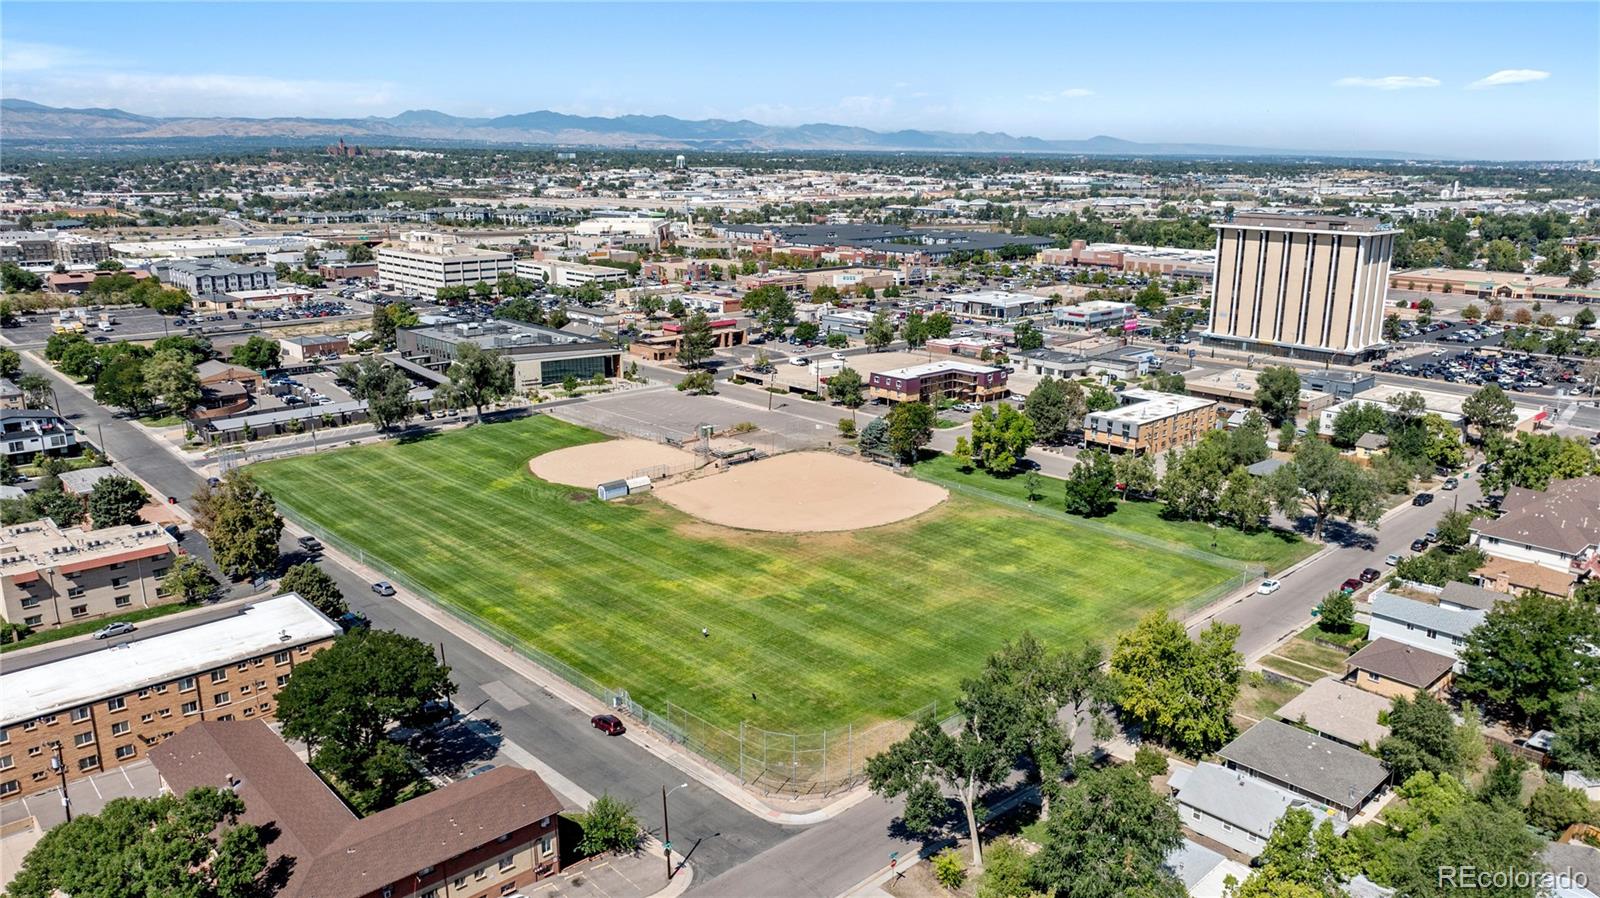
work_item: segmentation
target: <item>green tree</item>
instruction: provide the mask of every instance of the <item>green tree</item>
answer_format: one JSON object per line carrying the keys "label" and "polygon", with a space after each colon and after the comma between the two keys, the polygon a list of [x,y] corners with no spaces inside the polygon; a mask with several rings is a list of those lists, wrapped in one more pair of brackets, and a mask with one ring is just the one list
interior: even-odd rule
{"label": "green tree", "polygon": [[1023,404],[1023,413],[1032,421],[1037,439],[1047,445],[1059,445],[1076,433],[1081,433],[1082,421],[1086,408],[1083,389],[1076,381],[1056,379],[1045,375],[1028,395]]}
{"label": "green tree", "polygon": [[121,407],[136,415],[148,408],[152,398],[150,388],[145,379],[144,360],[134,353],[125,353],[114,356],[101,366],[95,378],[94,395],[95,401],[103,405]]}
{"label": "green tree", "polygon": [[1460,468],[1465,462],[1465,454],[1460,433],[1454,425],[1447,421],[1440,415],[1429,413],[1423,417],[1422,422],[1425,440],[1424,447],[1424,457],[1435,466],[1450,469]]}
{"label": "green tree", "polygon": [[65,527],[76,525],[82,520],[84,513],[84,504],[78,497],[66,494],[61,487],[59,479],[51,486],[41,487],[27,498],[32,514],[32,519],[49,518],[58,526]]}
{"label": "green tree", "polygon": [[932,858],[932,869],[935,880],[946,889],[951,890],[959,889],[967,880],[967,869],[959,853],[952,847],[947,847]]}
{"label": "green tree", "polygon": [[13,263],[0,264],[0,287],[7,293],[40,291],[43,287],[44,281],[38,274],[28,271]]}
{"label": "green tree", "polygon": [[1255,532],[1261,528],[1271,509],[1271,502],[1266,486],[1261,479],[1251,475],[1244,466],[1238,465],[1229,473],[1216,500],[1216,517],[1231,527],[1242,532]]}
{"label": "green tree", "polygon": [[1085,768],[1078,783],[1068,790],[1059,803],[1060,810],[1046,823],[1041,849],[1034,857],[1034,878],[1048,893],[1083,898],[1120,898],[1125,895],[1146,898],[1184,898],[1184,886],[1165,865],[1165,857],[1183,841],[1177,809],[1170,799],[1158,793],[1128,765],[1117,765],[1101,769]]}
{"label": "green tree", "polygon": [[55,394],[51,380],[43,374],[29,372],[20,376],[16,382],[19,389],[22,393],[25,406],[30,409],[42,409],[54,407]]}
{"label": "green tree", "polygon": [[998,474],[1008,474],[1020,464],[1034,438],[1034,428],[1031,419],[1006,402],[997,407],[985,405],[971,419],[973,457],[979,466]]}
{"label": "green tree", "polygon": [[1138,723],[1144,735],[1191,757],[1199,757],[1225,744],[1234,735],[1229,711],[1238,693],[1244,658],[1232,647],[1240,631],[1237,625],[1214,622],[1201,633],[1198,641],[1191,641],[1182,624],[1157,611],[1142,618],[1136,628],[1120,635],[1110,658],[1110,674],[1117,688],[1117,702],[1127,719]]}
{"label": "green tree", "polygon": [[708,319],[703,311],[697,310],[683,321],[677,360],[684,368],[695,369],[712,356],[714,348],[714,336]]}
{"label": "green tree", "polygon": [[888,422],[881,417],[873,420],[862,429],[858,444],[861,451],[865,454],[886,454],[890,452],[888,433]]}
{"label": "green tree", "polygon": [[277,341],[253,334],[245,343],[235,346],[231,352],[230,359],[233,363],[258,371],[265,371],[279,368],[281,359],[281,349]]}
{"label": "green tree", "polygon": [[1286,421],[1280,426],[1279,430],[1276,447],[1279,451],[1286,452],[1292,451],[1297,434],[1294,422],[1290,421]]}
{"label": "green tree", "polygon": [[1478,439],[1481,443],[1492,434],[1503,434],[1516,424],[1516,416],[1514,403],[1497,384],[1489,384],[1479,388],[1461,404],[1463,420],[1471,427],[1476,429]]}
{"label": "green tree", "polygon": [[447,372],[450,393],[459,401],[474,408],[476,420],[481,421],[483,406],[510,396],[515,388],[514,364],[509,357],[499,352],[484,350],[474,343],[466,342],[457,347],[456,357]]}
{"label": "green tree", "polygon": [[388,807],[418,775],[408,764],[407,750],[384,737],[390,726],[409,724],[421,719],[430,703],[442,701],[455,691],[448,667],[438,663],[430,646],[411,637],[387,631],[360,629],[341,636],[332,646],[299,663],[278,697],[277,715],[286,738],[302,740],[310,751],[313,764],[336,779],[366,812]]}
{"label": "green tree", "polygon": [[1116,478],[1125,499],[1150,496],[1154,494],[1159,484],[1154,459],[1149,454],[1137,455],[1129,453],[1117,457],[1114,461],[1113,465]]}
{"label": "green tree", "polygon": [[515,296],[500,303],[493,311],[493,317],[497,319],[509,320],[538,325],[545,322],[544,310],[541,301],[527,296]]}
{"label": "green tree", "polygon": [[793,301],[786,292],[777,288],[763,288],[774,290],[773,294],[766,302],[761,310],[760,319],[769,331],[780,333],[794,321],[795,313],[795,306]]}
{"label": "green tree", "polygon": [[[547,327],[557,329],[564,328],[570,321],[570,317],[565,305],[559,305],[548,313],[545,323]],[[593,287],[593,283],[584,285],[586,287]]]}
{"label": "green tree", "polygon": [[1527,807],[1526,816],[1530,824],[1543,832],[1556,836],[1577,823],[1593,823],[1596,818],[1595,808],[1583,791],[1564,786],[1557,782],[1546,780],[1540,784],[1531,797]]}
{"label": "green tree", "polygon": [[895,339],[895,326],[889,319],[887,311],[880,309],[874,316],[867,327],[863,338],[865,343],[875,351],[881,351],[888,347]]}
{"label": "green tree", "polygon": [[1334,415],[1330,435],[1330,440],[1334,446],[1346,449],[1353,448],[1360,437],[1368,433],[1382,433],[1387,426],[1388,417],[1382,407],[1376,404],[1363,401],[1350,401],[1342,404]]}
{"label": "green tree", "polygon": [[1286,366],[1270,366],[1263,369],[1258,376],[1254,399],[1258,409],[1275,428],[1287,420],[1293,420],[1298,412],[1301,383],[1299,375],[1293,368]]}
{"label": "green tree", "polygon": [[1485,804],[1520,807],[1523,788],[1523,776],[1530,763],[1500,746],[1495,746],[1492,751],[1495,761],[1481,784],[1476,797]]}
{"label": "green tree", "polygon": [[1032,322],[1024,320],[1013,326],[1013,336],[1019,351],[1026,352],[1041,349],[1044,344],[1044,335]]}
{"label": "green tree", "polygon": [[914,310],[907,314],[902,326],[902,335],[910,348],[915,349],[924,346],[928,338],[927,329],[927,322],[922,312]]}
{"label": "green tree", "polygon": [[1560,707],[1600,675],[1600,660],[1592,649],[1600,643],[1600,609],[1527,591],[1511,601],[1500,602],[1488,611],[1483,622],[1468,633],[1460,658],[1465,668],[1456,683],[1460,692],[1481,701],[1508,719],[1537,728],[1546,725]]}
{"label": "green tree", "polygon": [[382,306],[375,307],[370,325],[373,341],[383,350],[393,349],[396,343],[396,333],[399,328],[416,326],[420,319],[415,309],[407,303],[399,302],[392,302]]}
{"label": "green tree", "polygon": [[631,804],[603,793],[591,802],[587,810],[577,815],[575,821],[581,829],[581,838],[577,847],[580,854],[587,857],[608,853],[626,854],[635,852],[639,846],[642,831]]}
{"label": "green tree", "polygon": [[118,475],[105,477],[96,482],[89,495],[87,505],[95,529],[137,524],[141,522],[140,511],[148,500],[148,494],[138,482],[130,478]]}
{"label": "green tree", "polygon": [[1391,312],[1384,317],[1382,328],[1382,337],[1384,341],[1391,343],[1398,343],[1401,338],[1401,320],[1399,314]]}
{"label": "green tree", "polygon": [[114,798],[96,814],[81,814],[47,832],[29,852],[5,893],[12,898],[49,898],[53,895],[102,896],[109,898],[162,895],[189,898],[252,898],[269,893],[266,835],[259,827],[240,821],[246,807],[242,798],[228,789],[200,787],[180,796],[169,793],[149,798]]}
{"label": "green tree", "polygon": [[191,555],[183,555],[178,557],[168,571],[162,585],[169,595],[175,596],[179,601],[188,604],[196,604],[207,601],[216,596],[221,587],[219,582],[203,562]]}
{"label": "green tree", "polygon": [[0,377],[11,379],[17,378],[21,370],[21,357],[16,351],[9,348],[0,347]]}
{"label": "green tree", "polygon": [[793,336],[803,343],[812,343],[817,341],[820,335],[820,330],[819,326],[816,322],[806,321],[796,325],[793,330]]}
{"label": "green tree", "polygon": [[1106,411],[1117,408],[1120,404],[1116,394],[1102,385],[1097,384],[1090,387],[1085,398],[1085,407],[1088,412]]}
{"label": "green tree", "polygon": [[1484,477],[1485,489],[1502,490],[1514,486],[1541,491],[1547,489],[1552,481],[1586,476],[1597,471],[1597,462],[1593,451],[1580,439],[1563,437],[1557,434],[1518,433],[1515,440],[1491,439],[1486,443],[1486,456],[1493,467]]}
{"label": "green tree", "polygon": [[828,397],[853,411],[865,403],[863,378],[855,369],[846,367],[830,376],[826,383]]}
{"label": "green tree", "polygon": [[1388,716],[1390,732],[1377,746],[1379,755],[1394,773],[1395,778],[1402,781],[1421,771],[1455,775],[1461,772],[1460,746],[1456,736],[1456,726],[1448,706],[1424,691],[1418,691],[1414,698],[1396,697]]}
{"label": "green tree", "polygon": [[297,594],[330,618],[336,619],[349,611],[346,600],[336,582],[314,562],[304,562],[288,568],[280,580],[278,595],[293,593]]}
{"label": "green tree", "polygon": [[829,348],[842,350],[848,348],[849,342],[849,338],[844,333],[837,331],[833,331],[828,334],[825,342]]}
{"label": "green tree", "polygon": [[927,337],[931,339],[943,339],[949,337],[953,329],[953,320],[948,313],[940,311],[931,314],[927,320]]}
{"label": "green tree", "polygon": [[1307,439],[1296,448],[1293,459],[1267,477],[1267,488],[1280,510],[1291,518],[1308,511],[1314,518],[1313,537],[1320,540],[1327,519],[1335,515],[1351,522],[1374,524],[1383,510],[1381,491],[1374,477],[1347,458],[1341,457],[1331,445],[1318,439]]}
{"label": "green tree", "polygon": [[1115,464],[1107,453],[1099,449],[1091,449],[1080,454],[1075,465],[1063,483],[1063,502],[1066,513],[1089,518],[1107,516],[1115,510],[1117,501]]}
{"label": "green tree", "polygon": [[410,397],[411,383],[404,373],[378,356],[366,356],[354,362],[343,363],[339,370],[339,380],[355,399],[366,402],[368,418],[375,423],[380,432],[387,430],[391,425],[405,421],[414,409]]}
{"label": "green tree", "polygon": [[1345,894],[1342,883],[1359,872],[1358,860],[1335,832],[1331,821],[1325,819],[1319,824],[1310,810],[1302,807],[1288,809],[1275,825],[1258,859],[1256,869],[1235,893],[1235,898],[1341,898]]}
{"label": "green tree", "polygon": [[346,251],[347,253],[346,258],[348,262],[353,263],[369,262],[374,261],[375,257],[371,248],[367,244],[358,242],[350,245]]}
{"label": "green tree", "polygon": [[1033,894],[1031,860],[1029,853],[1015,838],[1003,837],[992,842],[986,851],[985,858],[986,868],[977,885],[977,898],[1030,898]]}
{"label": "green tree", "polygon": [[202,485],[193,498],[196,509],[196,525],[207,535],[212,547],[214,560],[226,575],[238,579],[268,571],[274,567],[279,557],[278,544],[284,524],[271,495],[242,470],[234,468],[216,486]]}
{"label": "green tree", "polygon": [[888,449],[903,462],[915,462],[921,450],[931,441],[935,417],[933,409],[924,402],[905,402],[894,405],[886,416]]}
{"label": "green tree", "polygon": [[1596,274],[1588,259],[1583,259],[1576,268],[1568,277],[1568,286],[1589,287],[1596,279]]}
{"label": "green tree", "polygon": [[1568,697],[1559,708],[1554,729],[1555,734],[1551,749],[1551,758],[1563,768],[1576,770],[1592,779],[1600,779],[1600,695],[1591,690],[1586,690]]}
{"label": "green tree", "polygon": [[715,379],[710,371],[702,369],[689,372],[677,385],[677,389],[682,392],[686,392],[695,395],[703,395],[715,393]]}
{"label": "green tree", "polygon": [[1488,271],[1522,273],[1524,268],[1516,245],[1510,241],[1502,238],[1490,241],[1484,248],[1485,266]]}
{"label": "green tree", "polygon": [[1470,537],[1471,526],[1474,519],[1470,513],[1462,512],[1453,509],[1445,512],[1438,521],[1436,527],[1439,545],[1452,551],[1466,547]]}
{"label": "green tree", "polygon": [[1321,628],[1333,633],[1350,633],[1354,624],[1354,604],[1352,594],[1342,589],[1330,593],[1322,600],[1319,621]]}
{"label": "green tree", "polygon": [[191,356],[180,349],[167,349],[156,352],[144,362],[143,379],[147,390],[172,413],[184,416],[199,403],[202,397],[202,387]]}

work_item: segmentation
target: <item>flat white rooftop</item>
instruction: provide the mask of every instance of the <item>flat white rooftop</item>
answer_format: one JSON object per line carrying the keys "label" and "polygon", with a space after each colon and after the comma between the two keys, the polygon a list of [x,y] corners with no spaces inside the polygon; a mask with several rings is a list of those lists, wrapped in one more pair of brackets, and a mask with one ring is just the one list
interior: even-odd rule
{"label": "flat white rooftop", "polygon": [[13,726],[46,714],[57,713],[110,697],[257,656],[278,646],[288,647],[339,636],[341,628],[294,593],[241,606],[234,615],[143,639],[136,635],[88,652],[21,669],[0,672],[0,726]]}
{"label": "flat white rooftop", "polygon": [[880,377],[905,379],[926,377],[948,371],[959,371],[974,374],[984,374],[999,371],[996,367],[951,360],[926,363],[921,365],[875,372]]}
{"label": "flat white rooftop", "polygon": [[1037,295],[1002,291],[983,291],[969,294],[953,294],[949,296],[948,301],[1008,308],[1040,303],[1044,300]]}
{"label": "flat white rooftop", "polygon": [[1114,409],[1091,413],[1090,417],[1105,421],[1115,422],[1146,423],[1184,412],[1188,412],[1215,405],[1214,401],[1191,396],[1138,389],[1127,389],[1120,394],[1124,404]]}

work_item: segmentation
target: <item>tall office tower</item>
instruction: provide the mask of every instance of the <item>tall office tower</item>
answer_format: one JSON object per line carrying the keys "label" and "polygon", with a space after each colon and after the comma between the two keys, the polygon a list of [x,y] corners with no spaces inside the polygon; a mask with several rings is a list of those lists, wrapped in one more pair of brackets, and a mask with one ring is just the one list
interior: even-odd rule
{"label": "tall office tower", "polygon": [[1370,359],[1382,345],[1382,320],[1395,235],[1400,232],[1371,218],[1286,214],[1242,213],[1213,226],[1218,232],[1218,248],[1209,325],[1202,339],[1208,344],[1290,357],[1316,359],[1348,364]]}

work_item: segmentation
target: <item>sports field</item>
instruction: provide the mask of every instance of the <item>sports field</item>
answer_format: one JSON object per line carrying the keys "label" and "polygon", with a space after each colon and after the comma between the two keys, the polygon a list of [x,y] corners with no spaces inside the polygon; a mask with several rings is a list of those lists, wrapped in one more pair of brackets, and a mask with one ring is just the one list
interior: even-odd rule
{"label": "sports field", "polygon": [[1026,628],[1057,646],[1108,641],[1150,609],[1173,608],[1239,578],[1234,569],[1125,542],[1112,531],[1057,523],[1042,515],[962,494],[915,518],[892,525],[843,533],[787,534],[737,531],[702,522],[649,496],[601,504],[590,491],[540,481],[529,472],[528,459],[540,453],[604,438],[599,434],[543,416],[442,434],[409,444],[387,443],[259,464],[250,469],[295,514],[364,551],[382,566],[399,571],[445,602],[489,620],[601,682],[653,708],[670,701],[732,731],[743,721],[770,729],[803,732],[896,717],[936,699],[947,702],[989,651]]}

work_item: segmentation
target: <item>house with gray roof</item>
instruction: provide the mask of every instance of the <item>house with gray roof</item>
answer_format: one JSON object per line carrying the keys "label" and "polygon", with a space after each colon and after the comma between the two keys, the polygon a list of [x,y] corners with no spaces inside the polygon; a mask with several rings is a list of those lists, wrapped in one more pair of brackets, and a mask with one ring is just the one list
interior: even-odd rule
{"label": "house with gray roof", "polygon": [[1354,817],[1388,782],[1389,772],[1380,761],[1356,749],[1270,718],[1259,722],[1217,752],[1227,766]]}
{"label": "house with gray roof", "polygon": [[1168,780],[1178,805],[1181,823],[1196,834],[1215,841],[1252,858],[1259,855],[1278,820],[1292,807],[1311,810],[1316,819],[1332,819],[1336,832],[1342,833],[1348,823],[1345,815],[1321,803],[1235,769],[1203,761],[1193,769],[1181,768]]}
{"label": "house with gray roof", "polygon": [[1388,697],[1359,689],[1329,677],[1319,680],[1278,709],[1276,716],[1287,722],[1306,727],[1326,737],[1356,748],[1374,747],[1389,734],[1389,727],[1378,720],[1392,707]]}
{"label": "house with gray roof", "polygon": [[1441,607],[1459,610],[1473,610],[1486,612],[1502,601],[1506,601],[1512,598],[1509,594],[1466,583],[1451,581],[1444,586],[1439,595],[1439,603]]}
{"label": "house with gray roof", "polygon": [[1573,579],[1582,576],[1600,576],[1600,475],[1553,481],[1546,490],[1540,491],[1511,487],[1501,505],[1503,513],[1497,520],[1481,519],[1473,522],[1471,542],[1494,559],[1536,566]]}
{"label": "house with gray roof", "polygon": [[1486,612],[1482,610],[1403,596],[1380,589],[1372,596],[1370,634],[1373,640],[1385,638],[1453,658],[1458,657],[1468,633],[1482,622]]}

